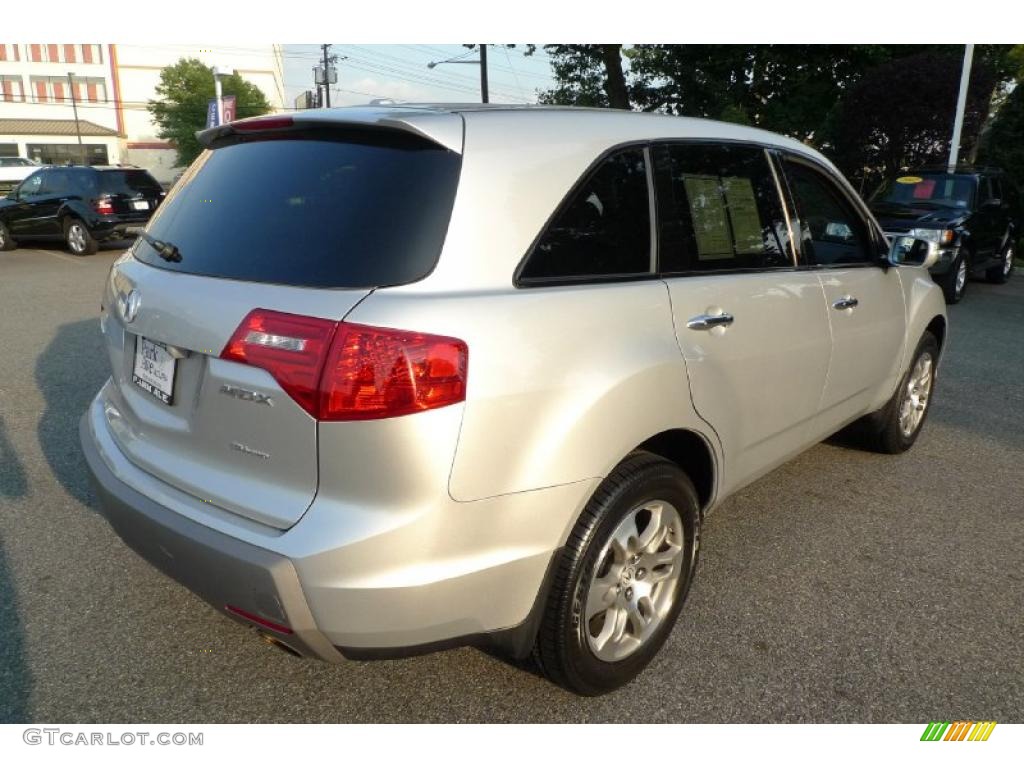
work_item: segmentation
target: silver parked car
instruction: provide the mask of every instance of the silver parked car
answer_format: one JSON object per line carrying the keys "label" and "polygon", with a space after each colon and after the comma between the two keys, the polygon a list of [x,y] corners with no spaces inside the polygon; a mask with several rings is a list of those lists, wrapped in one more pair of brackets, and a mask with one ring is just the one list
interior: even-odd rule
{"label": "silver parked car", "polygon": [[704,514],[735,491],[853,421],[876,448],[894,454],[912,446],[927,415],[946,328],[944,301],[926,270],[936,257],[933,244],[901,238],[891,246],[862,202],[828,160],[796,141],[734,124],[619,111],[430,105],[377,105],[256,118],[206,130],[203,153],[154,215],[143,238],[113,264],[100,317],[114,372],[81,421],[81,441],[105,514],[125,543],[221,610],[298,654],[334,661],[399,656],[467,643],[535,659],[553,680],[585,695],[607,691],[637,676],[666,640],[692,583]]}

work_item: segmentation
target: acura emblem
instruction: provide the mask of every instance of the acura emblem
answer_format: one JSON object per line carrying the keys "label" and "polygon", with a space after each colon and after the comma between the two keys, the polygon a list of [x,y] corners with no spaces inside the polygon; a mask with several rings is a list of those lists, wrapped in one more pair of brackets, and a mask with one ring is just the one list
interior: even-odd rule
{"label": "acura emblem", "polygon": [[139,294],[136,290],[131,290],[125,295],[120,296],[118,303],[120,312],[125,322],[130,323],[134,320],[138,312],[141,302],[141,298]]}

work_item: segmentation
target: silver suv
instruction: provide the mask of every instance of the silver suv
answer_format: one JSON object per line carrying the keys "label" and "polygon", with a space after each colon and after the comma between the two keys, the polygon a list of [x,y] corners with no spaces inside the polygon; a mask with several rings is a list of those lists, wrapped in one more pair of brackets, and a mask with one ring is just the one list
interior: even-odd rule
{"label": "silver suv", "polygon": [[205,150],[154,215],[143,238],[113,264],[100,319],[114,372],[81,421],[81,441],[106,515],[125,543],[221,610],[298,654],[334,661],[400,656],[468,643],[535,659],[553,680],[584,695],[604,692],[631,680],[650,661],[670,632],[694,577],[703,516],[734,491],[855,420],[874,447],[895,454],[913,445],[927,413],[946,328],[943,297],[925,270],[937,256],[929,242],[900,239],[891,246],[862,202],[828,160],[798,142],[742,126],[648,114],[570,109],[399,105],[312,111],[240,121],[201,133]]}

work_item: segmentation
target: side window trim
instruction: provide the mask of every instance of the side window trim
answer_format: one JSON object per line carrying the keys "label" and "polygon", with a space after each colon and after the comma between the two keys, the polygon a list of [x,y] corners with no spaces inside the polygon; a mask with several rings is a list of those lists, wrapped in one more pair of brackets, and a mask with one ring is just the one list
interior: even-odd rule
{"label": "side window trim", "polygon": [[[797,228],[800,235],[798,247],[799,255],[799,269],[804,270],[822,270],[876,267],[882,266],[881,253],[877,253],[877,257],[873,259],[869,257],[886,242],[883,235],[880,241],[880,234],[872,217],[868,214],[862,202],[852,198],[849,192],[831,170],[811,158],[790,151],[780,150],[778,154],[779,165],[782,169],[793,204]],[[831,190],[839,194],[841,202],[849,209],[859,222],[868,241],[865,245],[869,252],[867,260],[851,263],[820,264],[811,262],[803,251],[802,213],[792,189],[786,162],[802,165],[817,173],[829,182]]]}
{"label": "side window trim", "polygon": [[790,258],[794,267],[798,267],[800,263],[797,241],[794,237],[794,223],[799,228],[799,221],[794,221],[790,209],[795,210],[795,202],[790,196],[788,184],[784,192],[780,175],[781,170],[774,152],[765,146],[764,151],[766,161],[771,171],[787,230],[789,241]]}
{"label": "side window trim", "polygon": [[[631,140],[607,148],[583,171],[551,213],[517,265],[513,273],[513,287],[517,289],[640,281],[658,278],[657,263],[657,222],[651,209],[655,204],[650,149],[652,142],[648,140]],[[650,226],[656,228],[651,230],[650,255],[647,271],[626,273],[578,275],[563,277],[541,277],[525,278],[521,276],[537,246],[567,206],[607,160],[616,154],[631,149],[638,149],[643,153],[646,170],[646,180]]]}
{"label": "side window trim", "polygon": [[650,255],[648,273],[653,276],[657,276],[658,270],[659,246],[659,225],[657,211],[657,200],[654,176],[653,153],[651,143],[646,143],[643,148],[647,185],[649,220],[649,234]]}

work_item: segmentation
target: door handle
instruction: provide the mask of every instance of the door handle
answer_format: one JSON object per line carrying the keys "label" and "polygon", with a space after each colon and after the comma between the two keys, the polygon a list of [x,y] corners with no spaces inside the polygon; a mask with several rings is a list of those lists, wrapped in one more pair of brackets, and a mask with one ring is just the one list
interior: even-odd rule
{"label": "door handle", "polygon": [[734,321],[734,316],[725,312],[720,315],[710,315],[704,314],[695,316],[687,321],[687,328],[693,330],[710,330],[716,327],[723,327],[731,325]]}
{"label": "door handle", "polygon": [[853,309],[859,305],[859,301],[857,298],[850,296],[844,296],[835,302],[833,305],[834,309],[840,310]]}

